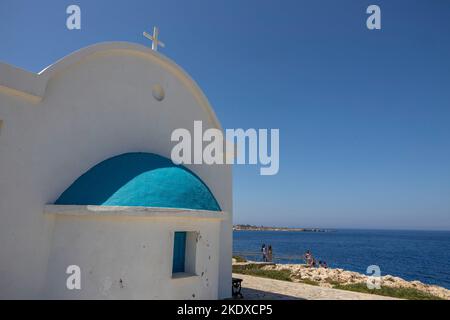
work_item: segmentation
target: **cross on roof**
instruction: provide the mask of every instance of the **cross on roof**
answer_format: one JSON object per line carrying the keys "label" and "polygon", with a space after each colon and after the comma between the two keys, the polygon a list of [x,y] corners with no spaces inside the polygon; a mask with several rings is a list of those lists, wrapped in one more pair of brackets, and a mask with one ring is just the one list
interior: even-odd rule
{"label": "cross on roof", "polygon": [[144,31],[143,34],[145,37],[152,41],[152,50],[156,51],[158,50],[158,46],[165,47],[165,44],[158,39],[159,29],[155,26],[153,29],[153,35],[151,35]]}

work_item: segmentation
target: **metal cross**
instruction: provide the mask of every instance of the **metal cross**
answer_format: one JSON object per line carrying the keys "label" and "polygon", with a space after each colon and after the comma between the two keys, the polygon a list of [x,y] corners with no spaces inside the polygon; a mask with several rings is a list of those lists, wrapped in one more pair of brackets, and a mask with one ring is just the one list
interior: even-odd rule
{"label": "metal cross", "polygon": [[158,39],[159,29],[155,26],[153,29],[153,36],[144,31],[143,34],[145,37],[152,41],[152,50],[156,51],[158,50],[158,46],[165,47],[165,44]]}

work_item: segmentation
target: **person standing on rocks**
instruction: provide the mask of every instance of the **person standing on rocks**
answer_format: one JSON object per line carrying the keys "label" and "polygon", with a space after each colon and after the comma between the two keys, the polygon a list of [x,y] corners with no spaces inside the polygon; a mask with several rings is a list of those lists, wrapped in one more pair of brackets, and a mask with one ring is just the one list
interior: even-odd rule
{"label": "person standing on rocks", "polygon": [[313,256],[310,251],[311,250],[307,250],[305,254],[304,253],[304,258],[306,262],[306,263],[309,267],[313,266],[314,268],[315,264],[315,260]]}
{"label": "person standing on rocks", "polygon": [[272,262],[273,253],[272,248],[272,247],[270,244],[268,247],[267,258],[268,262]]}
{"label": "person standing on rocks", "polygon": [[266,244],[263,244],[261,249],[262,253],[262,256],[263,262],[267,262],[267,249],[265,245]]}

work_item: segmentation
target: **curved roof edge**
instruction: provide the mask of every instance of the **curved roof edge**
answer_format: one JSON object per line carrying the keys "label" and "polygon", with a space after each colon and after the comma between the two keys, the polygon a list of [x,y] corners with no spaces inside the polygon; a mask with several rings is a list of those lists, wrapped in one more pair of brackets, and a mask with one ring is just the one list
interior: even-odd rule
{"label": "curved roof edge", "polygon": [[64,57],[47,67],[37,74],[23,70],[7,64],[0,63],[0,71],[9,71],[7,72],[0,72],[0,89],[7,93],[15,93],[20,96],[21,93],[35,101],[41,100],[45,95],[45,89],[49,80],[58,73],[62,72],[72,65],[94,54],[110,51],[115,51],[124,52],[129,54],[140,55],[153,61],[159,64],[179,79],[192,93],[202,108],[207,112],[216,128],[222,130],[220,123],[208,100],[196,82],[178,65],[168,58],[149,48],[139,44],[127,42],[101,42],[80,49]]}

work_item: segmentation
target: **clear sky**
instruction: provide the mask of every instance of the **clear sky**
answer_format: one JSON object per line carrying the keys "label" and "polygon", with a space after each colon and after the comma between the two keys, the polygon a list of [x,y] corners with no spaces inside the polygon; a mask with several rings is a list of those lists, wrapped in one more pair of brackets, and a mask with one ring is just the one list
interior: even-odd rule
{"label": "clear sky", "polygon": [[[280,172],[274,176],[260,176],[258,166],[234,166],[234,223],[337,228],[365,228],[450,229],[450,1],[441,0],[403,1],[361,1],[213,0],[48,1],[0,0],[0,60],[36,72],[73,51],[96,42],[120,40],[150,45],[141,32],[160,26],[160,37],[167,47],[161,51],[180,65],[196,80],[211,102],[224,128],[280,128]],[[371,3],[381,6],[382,30],[369,31],[366,27],[366,9]],[[66,27],[66,6],[76,4],[81,7],[82,29],[70,32]]]}

